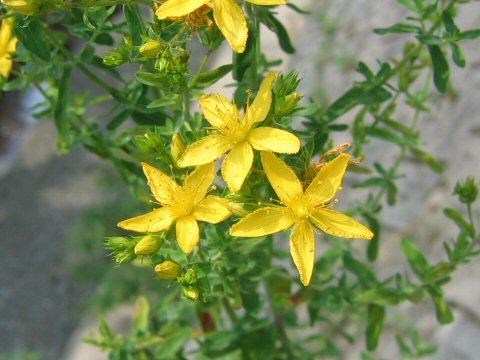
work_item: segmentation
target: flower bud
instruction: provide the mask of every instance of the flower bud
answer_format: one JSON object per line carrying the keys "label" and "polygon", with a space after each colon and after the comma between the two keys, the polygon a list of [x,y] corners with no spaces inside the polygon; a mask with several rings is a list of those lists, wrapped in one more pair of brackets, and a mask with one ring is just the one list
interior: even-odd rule
{"label": "flower bud", "polygon": [[286,106],[293,106],[297,104],[300,100],[302,96],[297,92],[295,92],[286,96],[285,100],[286,104]]}
{"label": "flower bud", "polygon": [[199,289],[195,286],[183,286],[182,289],[182,296],[183,296],[188,299],[195,301],[199,299],[199,294],[200,296]]}
{"label": "flower bud", "polygon": [[185,144],[183,139],[179,133],[175,133],[172,137],[171,154],[175,162],[177,162],[185,150]]}
{"label": "flower bud", "polygon": [[159,277],[160,278],[164,280],[173,280],[178,279],[176,278],[180,276],[181,269],[180,265],[175,262],[168,260],[165,261],[155,266],[155,270]]}
{"label": "flower bud", "polygon": [[134,249],[135,254],[138,255],[149,255],[154,253],[158,251],[163,243],[163,238],[159,236],[153,235],[148,235],[144,237],[136,244],[136,245]]}
{"label": "flower bud", "polygon": [[454,190],[454,194],[458,195],[461,202],[465,204],[471,204],[476,201],[479,192],[478,185],[473,177],[469,177],[464,181],[458,181],[456,185]]}
{"label": "flower bud", "polygon": [[139,51],[142,55],[147,57],[152,58],[156,57],[164,48],[163,44],[159,41],[155,40],[151,40],[141,46],[139,50]]}
{"label": "flower bud", "polygon": [[21,14],[26,15],[30,15],[37,11],[38,9],[38,5],[37,3],[30,0],[2,0],[2,3],[6,5],[12,10]]}

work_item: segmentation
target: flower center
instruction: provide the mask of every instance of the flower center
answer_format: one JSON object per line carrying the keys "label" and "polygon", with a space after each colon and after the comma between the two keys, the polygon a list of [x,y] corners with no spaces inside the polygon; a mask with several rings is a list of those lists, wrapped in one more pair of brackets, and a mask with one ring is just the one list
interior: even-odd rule
{"label": "flower center", "polygon": [[309,214],[309,210],[306,206],[302,205],[296,209],[296,214],[297,218],[306,218]]}
{"label": "flower center", "polygon": [[235,143],[239,143],[245,140],[249,132],[249,129],[247,128],[238,128],[232,135],[233,140]]}

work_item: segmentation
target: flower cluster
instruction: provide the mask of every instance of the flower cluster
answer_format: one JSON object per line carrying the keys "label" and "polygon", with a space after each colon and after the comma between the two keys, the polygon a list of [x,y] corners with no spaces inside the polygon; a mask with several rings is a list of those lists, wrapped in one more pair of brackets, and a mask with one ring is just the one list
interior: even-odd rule
{"label": "flower cluster", "polygon": [[180,148],[178,138],[172,149],[175,160],[180,167],[198,166],[186,178],[182,186],[161,171],[144,163],[143,169],[154,197],[161,207],[146,214],[122,221],[117,225],[125,229],[140,232],[158,232],[166,230],[175,225],[177,242],[184,253],[191,253],[199,243],[200,235],[198,221],[217,224],[231,216],[236,205],[224,198],[207,194],[216,177],[215,161],[228,151],[221,168],[222,176],[231,192],[240,191],[251,169],[254,158],[253,149],[260,151],[263,170],[268,180],[279,199],[281,205],[264,206],[247,215],[231,227],[230,235],[241,237],[261,237],[292,228],[290,240],[291,255],[300,274],[301,281],[305,286],[310,284],[315,262],[315,228],[338,237],[371,239],[374,235],[368,228],[350,217],[330,209],[337,194],[340,190],[347,167],[352,160],[349,154],[341,154],[321,167],[305,191],[301,182],[293,170],[273,153],[298,153],[301,141],[293,134],[281,129],[258,126],[269,114],[272,101],[272,88],[276,77],[276,73],[270,73],[264,80],[253,103],[242,113],[237,106],[220,94],[206,95],[200,99],[200,105],[207,120],[212,126],[214,132],[185,148],[182,141]]}

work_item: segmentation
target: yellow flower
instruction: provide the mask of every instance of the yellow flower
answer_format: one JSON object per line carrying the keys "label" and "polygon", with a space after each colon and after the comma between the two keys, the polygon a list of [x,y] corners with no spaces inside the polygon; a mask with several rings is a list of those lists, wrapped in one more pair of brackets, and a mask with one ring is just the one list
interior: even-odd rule
{"label": "yellow flower", "polygon": [[[240,5],[234,0],[168,0],[156,10],[156,16],[160,19],[164,19],[172,17],[180,17],[191,13],[206,4],[211,4],[215,22],[235,52],[242,53],[245,49],[248,36],[248,30],[245,16]],[[248,2],[258,5],[273,5],[286,4],[288,0],[245,0]]]}
{"label": "yellow flower", "polygon": [[224,220],[232,214],[217,196],[206,195],[215,178],[215,164],[211,163],[201,166],[187,176],[183,186],[178,185],[174,180],[159,170],[143,162],[143,169],[154,197],[162,207],[155,209],[149,213],[125,220],[119,223],[118,226],[127,230],[139,232],[157,232],[168,229],[175,223],[177,240],[180,247],[186,254],[192,252],[199,242],[199,227],[197,221],[203,221],[215,224]]}
{"label": "yellow flower", "polygon": [[0,76],[7,78],[11,71],[13,64],[11,57],[15,52],[18,40],[17,38],[13,36],[14,22],[13,18],[9,18],[1,21],[0,34]]}
{"label": "yellow flower", "polygon": [[264,80],[253,103],[247,107],[246,114],[242,115],[236,105],[220,94],[206,95],[200,99],[200,105],[203,109],[204,115],[214,129],[221,133],[211,134],[189,146],[178,161],[180,167],[194,166],[211,162],[219,158],[225,153],[229,152],[222,164],[222,175],[231,191],[236,192],[240,190],[249,172],[253,162],[253,149],[260,150],[266,150],[281,153],[297,153],[300,148],[300,140],[294,135],[284,130],[268,127],[254,127],[257,123],[262,122],[268,115],[272,100],[272,88],[276,73],[270,73]]}
{"label": "yellow flower", "polygon": [[290,239],[290,249],[293,260],[300,273],[301,282],[306,286],[310,284],[315,261],[315,247],[314,226],[331,235],[347,238],[358,238],[371,239],[374,235],[368,228],[355,220],[341,213],[329,209],[331,201],[341,188],[342,180],[351,157],[343,153],[333,160],[327,163],[321,168],[308,188],[304,191],[301,183],[293,171],[280,159],[269,152],[262,152],[262,162],[267,178],[284,206],[261,207],[231,227],[231,235],[245,237],[258,237],[282,231],[293,227]]}

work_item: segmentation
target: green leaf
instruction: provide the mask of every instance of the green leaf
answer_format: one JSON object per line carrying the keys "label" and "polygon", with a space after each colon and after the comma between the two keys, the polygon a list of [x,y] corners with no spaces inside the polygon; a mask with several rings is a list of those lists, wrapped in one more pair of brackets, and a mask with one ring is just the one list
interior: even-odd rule
{"label": "green leaf", "polygon": [[442,14],[442,18],[445,29],[449,35],[454,36],[455,36],[459,33],[459,29],[454,22],[453,18],[449,11],[444,11]]}
{"label": "green leaf", "polygon": [[183,347],[193,336],[193,329],[185,327],[181,328],[178,328],[173,331],[165,336],[165,341],[155,349],[155,359],[162,360],[170,360],[176,358],[176,355]]}
{"label": "green leaf", "polygon": [[444,165],[439,161],[433,157],[433,155],[418,148],[412,147],[414,148],[410,148],[410,149],[415,156],[421,160],[427,163],[432,170],[438,173],[442,173],[444,170]]}
{"label": "green leaf", "polygon": [[433,290],[429,291],[435,306],[436,314],[436,318],[439,323],[443,325],[452,323],[454,320],[454,316],[452,311],[450,307],[442,295],[437,292]]}
{"label": "green leaf", "polygon": [[377,348],[383,329],[385,318],[386,312],[384,306],[374,305],[368,305],[368,320],[366,332],[366,343],[368,351],[372,351]]}
{"label": "green leaf", "polygon": [[125,17],[130,30],[130,35],[132,39],[133,45],[138,46],[142,45],[142,36],[145,32],[145,28],[143,19],[139,12],[138,5],[134,4],[128,4],[123,7]]}
{"label": "green leaf", "polygon": [[66,113],[66,108],[68,104],[68,97],[70,93],[70,84],[71,80],[72,68],[71,64],[66,64],[63,69],[63,71],[58,88],[58,94],[54,109],[54,117],[55,123],[59,133],[59,149],[61,153],[66,153],[70,148],[72,142],[71,137],[70,127],[69,120],[65,113]]}
{"label": "green leaf", "polygon": [[410,24],[406,23],[399,23],[387,28],[379,28],[372,30],[377,34],[382,35],[390,33],[419,33],[421,32],[421,28],[415,25]]}
{"label": "green leaf", "polygon": [[148,333],[149,326],[150,306],[147,299],[143,296],[140,296],[137,301],[136,305],[134,322],[134,326],[136,334],[140,335]]}
{"label": "green leaf", "polygon": [[432,46],[428,46],[429,51],[432,62],[433,68],[434,83],[438,91],[442,93],[446,93],[450,74],[449,66],[443,52],[440,47],[435,45],[430,45]]}
{"label": "green leaf", "polygon": [[343,256],[343,262],[346,269],[357,277],[358,281],[366,285],[374,284],[379,283],[373,271],[364,263],[354,258],[351,254],[348,253]]}
{"label": "green leaf", "polygon": [[374,289],[358,294],[354,299],[356,302],[380,305],[397,305],[403,300],[401,294],[397,289],[389,288],[377,288],[379,289]]}
{"label": "green leaf", "polygon": [[227,64],[228,65],[223,65],[211,71],[199,74],[193,77],[191,83],[189,84],[189,88],[204,89],[212,85],[225,76],[233,69],[233,65]]}
{"label": "green leaf", "polygon": [[24,21],[15,27],[15,34],[20,42],[27,50],[35,55],[41,59],[45,61],[50,61],[51,57],[51,52],[50,52],[48,43],[46,39],[43,26],[39,18],[31,18],[28,22]]}
{"label": "green leaf", "polygon": [[423,254],[419,247],[416,245],[414,241],[408,238],[403,238],[401,242],[401,249],[403,254],[409,263],[412,269],[419,279],[424,279],[427,274],[430,270],[430,266],[426,258]]}
{"label": "green leaf", "polygon": [[374,137],[402,146],[409,145],[408,139],[404,137],[399,136],[396,134],[392,132],[387,129],[376,127],[370,126],[365,128],[367,134],[373,137]]}
{"label": "green leaf", "polygon": [[459,37],[463,40],[472,40],[476,39],[480,37],[480,29],[475,29],[477,30],[470,30],[460,33]]}
{"label": "green leaf", "polygon": [[452,51],[452,58],[454,62],[458,67],[463,68],[466,66],[466,60],[465,55],[462,48],[456,43],[452,43],[450,44]]}
{"label": "green leaf", "polygon": [[417,39],[422,43],[428,45],[440,45],[444,44],[444,40],[440,37],[435,35],[425,34],[417,36]]}
{"label": "green leaf", "polygon": [[415,12],[419,12],[421,10],[414,0],[396,0],[399,4]]}
{"label": "green leaf", "polygon": [[373,215],[367,214],[363,214],[364,218],[366,219],[370,229],[371,229],[374,234],[373,238],[369,241],[367,249],[367,257],[369,261],[374,261],[377,259],[380,245],[381,233],[381,229],[380,224],[377,218]]}
{"label": "green leaf", "polygon": [[122,124],[127,120],[128,120],[132,113],[132,109],[128,109],[121,112],[114,117],[107,125],[107,129],[111,131],[115,130]]}
{"label": "green leaf", "polygon": [[276,34],[278,38],[280,46],[282,50],[289,54],[292,54],[296,51],[292,44],[287,31],[281,22],[269,11],[262,11],[259,17],[260,21],[265,24],[268,28]]}
{"label": "green leaf", "polygon": [[445,215],[446,216],[455,222],[456,224],[460,229],[462,231],[469,235],[470,237],[474,237],[475,235],[475,230],[473,226],[468,222],[465,219],[457,210],[449,208],[445,208],[443,211]]}

